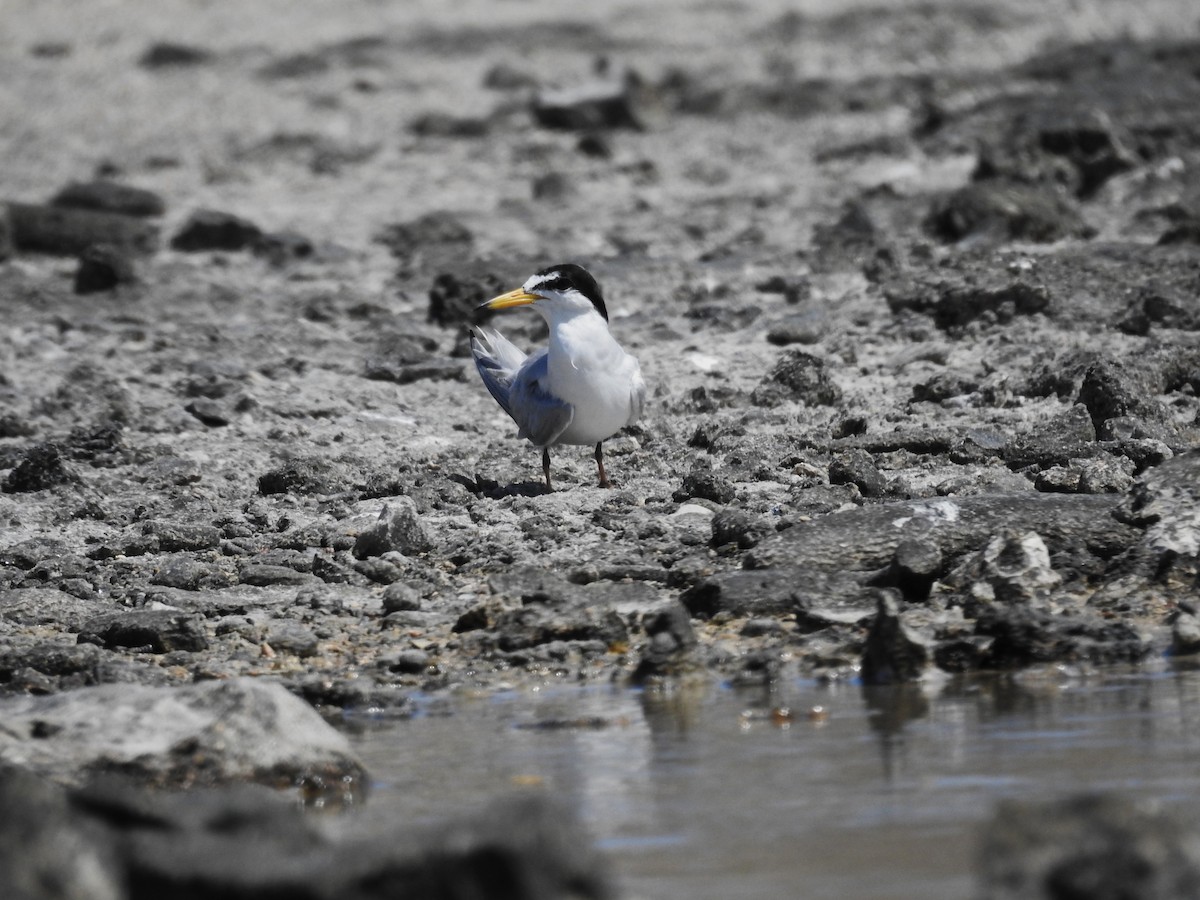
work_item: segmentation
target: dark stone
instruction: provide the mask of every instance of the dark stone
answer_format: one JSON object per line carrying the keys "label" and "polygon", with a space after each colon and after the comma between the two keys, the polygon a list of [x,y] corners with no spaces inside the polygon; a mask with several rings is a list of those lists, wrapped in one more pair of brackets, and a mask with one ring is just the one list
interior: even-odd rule
{"label": "dark stone", "polygon": [[221,401],[207,398],[198,398],[185,405],[184,410],[189,413],[206,426],[213,427],[226,427],[233,421],[234,412],[229,405]]}
{"label": "dark stone", "polygon": [[372,582],[388,585],[404,577],[404,571],[401,566],[387,559],[376,557],[370,557],[360,560],[355,560],[352,564],[354,571],[360,574]]}
{"label": "dark stone", "polygon": [[483,80],[483,86],[489,89],[503,91],[510,91],[536,87],[538,82],[536,75],[525,66],[504,62],[493,65],[485,74]]}
{"label": "dark stone", "polygon": [[388,666],[390,671],[408,674],[422,674],[430,667],[431,658],[427,652],[417,649],[410,649],[399,652],[389,661]]}
{"label": "dark stone", "polygon": [[762,406],[777,406],[786,401],[797,401],[812,406],[819,405],[832,406],[841,400],[841,391],[831,380],[824,360],[798,350],[788,350],[781,355],[772,370],[751,395],[752,403]]}
{"label": "dark stone", "polygon": [[115,851],[115,841],[81,818],[76,810],[72,809],[62,788],[16,766],[4,765],[0,767],[0,896],[20,900],[121,900],[128,897],[125,873]]}
{"label": "dark stone", "polygon": [[867,684],[892,684],[919,680],[932,660],[933,652],[932,641],[925,639],[904,623],[898,601],[892,592],[884,591],[879,597],[876,614],[867,636],[861,661],[863,682]]}
{"label": "dark stone", "polygon": [[814,267],[821,272],[858,271],[871,264],[883,253],[889,250],[886,238],[866,204],[852,199],[845,204],[838,219],[831,223],[820,223],[813,229]]}
{"label": "dark stone", "polygon": [[1153,327],[1191,331],[1200,330],[1200,313],[1188,297],[1147,286],[1140,289],[1121,318],[1116,323],[1117,328],[1128,334],[1143,336],[1148,335]]}
{"label": "dark stone", "polygon": [[535,795],[497,801],[483,811],[419,830],[407,823],[379,818],[352,829],[342,841],[323,837],[317,823],[280,797],[274,801],[242,785],[114,802],[103,813],[124,836],[125,860],[134,897],[245,898],[287,897],[296,900],[329,900],[352,897],[362,900],[385,900],[397,897],[503,897],[512,900],[549,900],[569,896],[587,900],[608,900],[616,893],[575,819],[562,806]]}
{"label": "dark stone", "polygon": [[64,256],[78,256],[94,245],[107,245],[132,255],[148,255],[158,250],[160,230],[157,224],[138,217],[86,209],[9,203],[7,207],[13,245],[17,250]]}
{"label": "dark stone", "polygon": [[1052,119],[1041,123],[1037,137],[1042,149],[1057,156],[1065,157],[1074,165],[1079,174],[1077,193],[1084,198],[1089,197],[1115,174],[1138,166],[1141,162],[1131,143],[1130,135],[1114,123],[1105,113],[1094,110],[1081,110],[1073,116],[1062,117],[1061,112]]}
{"label": "dark stone", "polygon": [[875,498],[885,496],[888,491],[888,481],[875,465],[871,455],[860,449],[854,449],[837,455],[831,462],[829,468],[829,480],[831,484],[856,484],[864,497]]}
{"label": "dark stone", "polygon": [[370,679],[358,677],[348,678],[334,678],[318,675],[304,679],[298,686],[299,693],[307,702],[315,707],[331,707],[341,710],[369,709],[376,716],[380,710],[387,710],[389,714],[400,716],[411,714],[411,698],[389,686],[379,684]]}
{"label": "dark stone", "polygon": [[682,603],[672,602],[646,615],[642,623],[648,640],[641,651],[636,668],[630,677],[633,684],[643,684],[651,679],[678,675],[695,667],[694,652],[698,644],[687,609]]}
{"label": "dark stone", "polygon": [[762,313],[761,308],[752,304],[728,302],[729,291],[727,286],[721,285],[711,290],[704,286],[688,286],[680,290],[688,296],[689,307],[686,314],[687,318],[696,322],[698,327],[708,332],[727,332],[744,330],[758,320]]}
{"label": "dark stone", "polygon": [[51,201],[51,205],[57,207],[92,210],[138,217],[154,217],[163,215],[167,209],[163,198],[155,192],[107,180],[97,180],[88,182],[74,182],[67,185]]}
{"label": "dark stone", "polygon": [[921,540],[905,540],[897,546],[892,559],[887,566],[866,582],[877,587],[893,587],[899,590],[904,600],[911,603],[920,603],[928,600],[933,584],[944,571],[945,566],[941,550],[936,542]]}
{"label": "dark stone", "polygon": [[912,402],[940,402],[976,392],[979,387],[978,379],[971,375],[959,372],[944,372],[933,376],[927,381],[914,385],[912,392]]}
{"label": "dark stone", "polygon": [[149,69],[196,66],[211,62],[215,55],[207,49],[190,45],[172,42],[155,42],[146,49],[138,61],[139,66]]}
{"label": "dark stone", "polygon": [[[29,437],[36,433],[36,429],[23,418],[13,413],[0,413],[0,438]],[[2,463],[4,458],[0,458],[0,468],[10,468],[13,466]]]}
{"label": "dark stone", "polygon": [[30,46],[29,51],[32,56],[45,59],[56,59],[70,56],[73,51],[73,47],[69,42],[59,41],[39,41]]}
{"label": "dark stone", "polygon": [[202,621],[192,614],[168,610],[133,610],[99,616],[88,623],[79,631],[78,642],[96,644],[108,648],[122,647],[157,653],[165,653],[178,650],[196,652],[209,648]]}
{"label": "dark stone", "polygon": [[232,214],[213,210],[202,209],[193,212],[171,241],[171,249],[184,252],[225,251],[239,251],[251,247],[263,234],[257,225]]}
{"label": "dark stone", "polygon": [[409,556],[415,556],[433,549],[434,544],[423,524],[412,500],[406,496],[393,499],[392,506],[384,506],[376,524],[360,533],[354,545],[353,553],[359,560],[393,551]]}
{"label": "dark stone", "polygon": [[27,451],[17,466],[10,471],[3,484],[4,493],[21,493],[45,490],[66,484],[79,483],[80,477],[64,463],[60,446],[50,443],[37,444]]}
{"label": "dark stone", "polygon": [[87,294],[114,290],[118,285],[135,283],[137,279],[133,262],[130,257],[117,248],[107,245],[92,245],[81,254],[74,282],[74,291],[78,294]]}
{"label": "dark stone", "polygon": [[436,276],[429,292],[428,320],[444,327],[460,327],[465,324],[478,324],[487,319],[489,314],[479,309],[480,305],[508,289],[500,278],[493,273],[455,270],[442,272]]}
{"label": "dark stone", "polygon": [[10,546],[0,549],[0,565],[11,566],[25,570],[31,569],[44,560],[64,556],[67,552],[67,546],[62,542],[51,538],[41,537],[34,537]]}
{"label": "dark stone", "polygon": [[[0,681],[9,681],[15,672],[21,669],[29,669],[55,678],[82,674],[86,676],[98,666],[103,651],[93,644],[65,644],[41,643],[22,650],[10,650],[0,654]],[[85,676],[84,683],[91,683],[91,679]]]}
{"label": "dark stone", "polygon": [[158,550],[166,552],[190,551],[214,549],[220,545],[221,533],[216,526],[197,523],[183,523],[154,520],[143,524],[143,534],[155,536]]}
{"label": "dark stone", "polygon": [[1130,625],[1119,621],[1105,621],[1092,613],[1057,615],[1046,609],[1032,609],[1019,605],[997,605],[982,610],[975,622],[975,634],[993,639],[983,659],[985,668],[1007,669],[1018,668],[1040,663],[1065,662],[1071,663],[1088,662],[1096,664],[1135,663],[1145,658],[1152,649]]}
{"label": "dark stone", "polygon": [[389,584],[384,590],[382,599],[384,615],[399,611],[409,611],[422,609],[422,602],[419,593],[410,585],[399,581]]}
{"label": "dark stone", "polygon": [[643,130],[646,126],[644,92],[638,78],[631,74],[620,80],[597,81],[568,89],[538,92],[532,104],[532,113],[537,124],[550,129],[592,132],[600,130],[623,129]]}
{"label": "dark stone", "polygon": [[704,499],[723,505],[732,502],[736,496],[736,490],[728,480],[708,470],[696,470],[685,476],[680,488],[673,493],[673,499],[677,502],[685,502],[692,499]]}
{"label": "dark stone", "polygon": [[318,655],[320,647],[318,637],[308,628],[293,622],[282,621],[269,623],[265,638],[266,642],[274,652],[293,655],[299,658],[312,658]]}
{"label": "dark stone", "polygon": [[1200,545],[1200,453],[1195,451],[1175,457],[1147,470],[1136,481],[1128,496],[1115,511],[1116,519],[1137,529],[1141,537],[1118,560],[1121,569],[1162,584],[1168,581],[1195,585],[1200,577],[1200,555],[1192,549]]}
{"label": "dark stone", "polygon": [[329,70],[331,63],[325,54],[301,52],[282,56],[263,66],[258,71],[259,77],[269,80],[278,80],[309,77],[321,74]]}
{"label": "dark stone", "polygon": [[80,426],[73,429],[61,446],[62,452],[74,460],[87,461],[94,467],[116,465],[114,458],[120,458],[125,447],[124,440],[124,424],[120,421],[107,421],[88,426]]}
{"label": "dark stone", "polygon": [[1002,449],[1004,461],[1012,468],[1017,469],[1034,466],[1044,469],[1056,465],[1070,464],[1072,460],[1091,456],[1100,451],[1095,447],[1096,433],[1091,416],[1086,407],[1081,404],[1074,404],[1070,409],[1056,415],[1042,426],[1025,435],[1017,437],[998,449]]}
{"label": "dark stone", "polygon": [[1049,304],[1049,296],[1044,288],[1017,281],[995,287],[981,287],[965,286],[948,288],[937,297],[934,313],[935,321],[939,328],[948,329],[963,326],[989,313],[1002,323],[1009,321],[1016,315],[1031,315],[1045,310]]}
{"label": "dark stone", "polygon": [[758,543],[762,535],[767,529],[757,518],[740,509],[723,509],[713,516],[711,544],[716,547],[732,544],[743,550],[753,547]]}
{"label": "dark stone", "polygon": [[566,602],[552,605],[542,602],[528,602],[520,608],[502,612],[497,615],[492,629],[496,632],[496,647],[505,652],[521,651],[558,641],[569,642],[598,642],[606,648],[626,643],[629,636],[625,624],[615,611],[588,602],[585,594],[570,594],[563,598]]}
{"label": "dark stone", "polygon": [[263,587],[277,585],[304,585],[313,581],[315,576],[286,566],[254,563],[242,567],[239,576],[239,583],[247,585]]}
{"label": "dark stone", "polygon": [[355,581],[358,576],[353,568],[336,559],[329,558],[320,554],[314,554],[312,558],[312,574],[326,584],[347,584]]}
{"label": "dark stone", "polygon": [[320,457],[293,459],[261,475],[258,480],[258,491],[265,495],[287,493],[306,494],[331,494],[344,489],[342,474],[334,465]]}
{"label": "dark stone", "polygon": [[432,359],[417,363],[399,364],[377,359],[368,360],[365,376],[371,380],[389,381],[398,384],[408,384],[424,380],[448,381],[453,380],[462,381],[466,379],[467,368],[462,361],[453,359]]}
{"label": "dark stone", "polygon": [[0,592],[0,620],[16,623],[26,626],[50,626],[56,629],[76,630],[94,614],[94,602],[73,596],[55,587],[24,587]]}
{"label": "dark stone", "polygon": [[388,377],[389,373],[407,366],[430,362],[439,348],[438,342],[430,337],[410,332],[393,332],[382,335],[376,340],[374,348],[366,363],[366,377],[384,380],[395,380]]}
{"label": "dark stone", "polygon": [[810,299],[812,295],[812,283],[807,277],[801,276],[797,277],[778,275],[774,275],[755,285],[756,290],[763,293],[782,295],[787,304],[794,305]]}
{"label": "dark stone", "polygon": [[1085,373],[1077,400],[1087,408],[1098,435],[1102,438],[1111,436],[1106,425],[1110,420],[1127,417],[1158,423],[1168,418],[1163,409],[1153,398],[1158,392],[1153,373],[1140,366],[1133,366],[1116,360],[1102,359],[1090,366]]}
{"label": "dark stone", "polygon": [[490,123],[486,118],[456,115],[438,111],[431,111],[415,117],[409,124],[409,130],[417,136],[469,139],[483,138],[490,132]]}
{"label": "dark stone", "polygon": [[611,143],[603,133],[590,132],[580,136],[576,146],[579,152],[586,156],[601,159],[612,159],[613,151]]}
{"label": "dark stone", "polygon": [[796,603],[795,590],[801,580],[794,572],[757,571],[734,571],[702,580],[684,591],[680,599],[692,616],[706,618],[725,612],[735,615],[760,615],[789,613],[794,610]]}
{"label": "dark stone", "polygon": [[435,211],[412,220],[385,225],[373,238],[374,242],[385,245],[405,270],[414,270],[419,266],[443,267],[449,272],[461,272],[463,259],[470,257],[474,242],[474,235],[454,214],[444,211]]}
{"label": "dark stone", "polygon": [[770,574],[783,578],[791,571],[801,585],[814,572],[869,575],[890,564],[899,545],[906,541],[936,542],[948,562],[964,554],[982,549],[998,531],[1009,528],[1022,533],[1034,531],[1044,539],[1053,560],[1074,560],[1074,565],[1104,565],[1106,561],[1137,542],[1140,531],[1112,517],[1120,499],[1106,495],[1067,495],[1031,492],[884,503],[835,513],[773,533],[748,552],[744,563],[748,568],[777,570]]}
{"label": "dark stone", "polygon": [[1064,466],[1055,466],[1039,473],[1034,481],[1036,490],[1085,493],[1126,493],[1132,485],[1135,463],[1124,457],[1115,457],[1105,454],[1097,457],[1074,459]]}
{"label": "dark stone", "polygon": [[456,621],[452,628],[452,633],[459,634],[486,629],[490,626],[491,622],[486,605],[478,604],[461,614]]}
{"label": "dark stone", "polygon": [[794,315],[772,326],[767,333],[767,342],[777,346],[788,346],[793,344],[810,345],[819,343],[828,331],[830,326],[829,316],[823,313],[810,313],[799,315]]}
{"label": "dark stone", "polygon": [[531,196],[536,201],[544,203],[552,203],[561,202],[572,193],[572,183],[563,173],[555,171],[538,175],[531,181]]}
{"label": "dark stone", "polygon": [[0,204],[0,262],[6,261],[12,257],[15,251],[15,246],[13,234],[13,228],[7,205]]}
{"label": "dark stone", "polygon": [[1200,244],[1200,219],[1191,218],[1169,228],[1160,235],[1157,244],[1161,246],[1166,246],[1180,244]]}
{"label": "dark stone", "polygon": [[1089,794],[1064,799],[1002,802],[984,831],[979,854],[980,900],[1016,900],[1034,897],[1118,900],[1124,898],[1185,898],[1200,894],[1200,861],[1195,848],[1200,836],[1193,817],[1182,820],[1173,812],[1115,795]]}
{"label": "dark stone", "polygon": [[927,225],[928,230],[940,239],[951,242],[983,236],[1002,241],[1054,242],[1069,237],[1090,236],[1091,230],[1083,220],[1076,202],[1050,187],[990,180],[971,183],[936,200],[931,211]]}
{"label": "dark stone", "polygon": [[[572,584],[559,574],[534,567],[518,567],[492,576],[488,582],[494,594],[509,601],[519,599],[521,607],[490,605],[495,614],[491,624],[497,647],[504,652],[522,651],[556,642],[593,643],[606,648],[628,641],[628,629],[612,607],[631,594],[638,595],[647,586],[635,584],[593,584],[582,586]],[[476,606],[477,618],[488,619],[488,609]],[[468,625],[464,617],[460,619],[456,629]]]}
{"label": "dark stone", "polygon": [[280,267],[292,262],[312,259],[317,253],[317,249],[312,240],[306,236],[292,231],[263,233],[251,243],[250,248],[254,255],[266,259],[271,265]]}
{"label": "dark stone", "polygon": [[[213,562],[205,562],[184,554],[161,558],[151,576],[150,583],[190,591],[195,591],[225,587],[236,583],[236,579],[229,571]],[[152,552],[148,549],[142,552]]]}

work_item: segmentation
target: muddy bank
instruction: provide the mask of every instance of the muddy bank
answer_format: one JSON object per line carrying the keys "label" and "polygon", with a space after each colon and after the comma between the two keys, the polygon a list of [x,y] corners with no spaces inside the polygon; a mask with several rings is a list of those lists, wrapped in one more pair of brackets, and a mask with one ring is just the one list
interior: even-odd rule
{"label": "muddy bank", "polygon": [[[697,677],[766,682],[799,674],[889,682],[1042,665],[1162,664],[1200,650],[1194,605],[1200,543],[1196,501],[1200,416],[1200,86],[1195,15],[1185,2],[1142,5],[1135,24],[1104,4],[1062,11],[1015,2],[999,8],[925,4],[837,12],[683,5],[619,16],[602,6],[577,21],[536,3],[492,9],[486,26],[435,8],[350,13],[331,24],[314,8],[277,24],[268,8],[222,19],[185,5],[98,24],[104,40],[32,4],[5,39],[7,82],[35,108],[5,147],[11,175],[0,230],[3,356],[0,360],[0,689],[17,697],[117,684],[166,687],[247,677],[273,679],[335,720],[346,710],[404,717],[413,691],[486,691],[551,682],[663,683]],[[605,445],[613,491],[593,487],[590,455],[556,452],[557,492],[542,491],[538,459],[480,385],[466,358],[465,330],[477,304],[549,263],[583,262],[603,284],[617,337],[640,357],[650,388],[645,419]],[[519,345],[542,339],[533,316],[494,321]],[[163,41],[167,23],[191,23],[187,41]]]}

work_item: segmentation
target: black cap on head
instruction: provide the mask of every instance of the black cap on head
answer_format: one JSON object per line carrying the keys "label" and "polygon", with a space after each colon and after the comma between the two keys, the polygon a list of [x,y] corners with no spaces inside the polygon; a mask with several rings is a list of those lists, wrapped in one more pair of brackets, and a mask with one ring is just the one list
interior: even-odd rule
{"label": "black cap on head", "polygon": [[541,285],[551,290],[564,291],[573,288],[592,303],[599,314],[608,322],[608,316],[601,289],[592,275],[584,268],[575,264],[568,263],[551,266],[536,273],[542,280]]}

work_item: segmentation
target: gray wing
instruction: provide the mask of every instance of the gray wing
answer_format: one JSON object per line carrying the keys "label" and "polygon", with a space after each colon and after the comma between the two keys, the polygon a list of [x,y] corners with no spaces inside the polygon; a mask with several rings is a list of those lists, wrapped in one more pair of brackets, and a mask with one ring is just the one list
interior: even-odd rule
{"label": "gray wing", "polygon": [[572,422],[574,414],[574,407],[547,392],[543,387],[548,373],[547,350],[543,348],[527,358],[513,379],[508,391],[509,405],[507,409],[520,428],[519,436],[529,439],[535,446],[544,447],[551,445]]}
{"label": "gray wing", "polygon": [[519,370],[526,360],[526,355],[497,331],[473,327],[471,350],[476,367],[483,382],[493,397],[509,415],[513,415],[510,400],[511,385]]}

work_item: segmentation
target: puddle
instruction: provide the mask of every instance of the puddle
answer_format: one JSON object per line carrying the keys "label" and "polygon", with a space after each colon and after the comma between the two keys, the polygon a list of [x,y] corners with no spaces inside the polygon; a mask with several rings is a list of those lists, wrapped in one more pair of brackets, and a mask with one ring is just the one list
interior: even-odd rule
{"label": "puddle", "polygon": [[569,797],[616,870],[626,896],[642,898],[776,898],[781,896],[887,898],[971,896],[977,829],[1001,798],[1047,799],[1086,790],[1121,791],[1171,804],[1194,801],[1200,738],[1200,674],[1190,672],[1065,680],[1000,678],[949,683],[939,688],[866,689],[853,685],[790,684],[771,692],[717,687],[667,696],[619,689],[561,688],[484,699],[427,701],[417,717],[355,737],[357,748],[375,779],[370,804],[395,806],[411,821],[436,821],[495,796],[522,790],[545,790]]}

